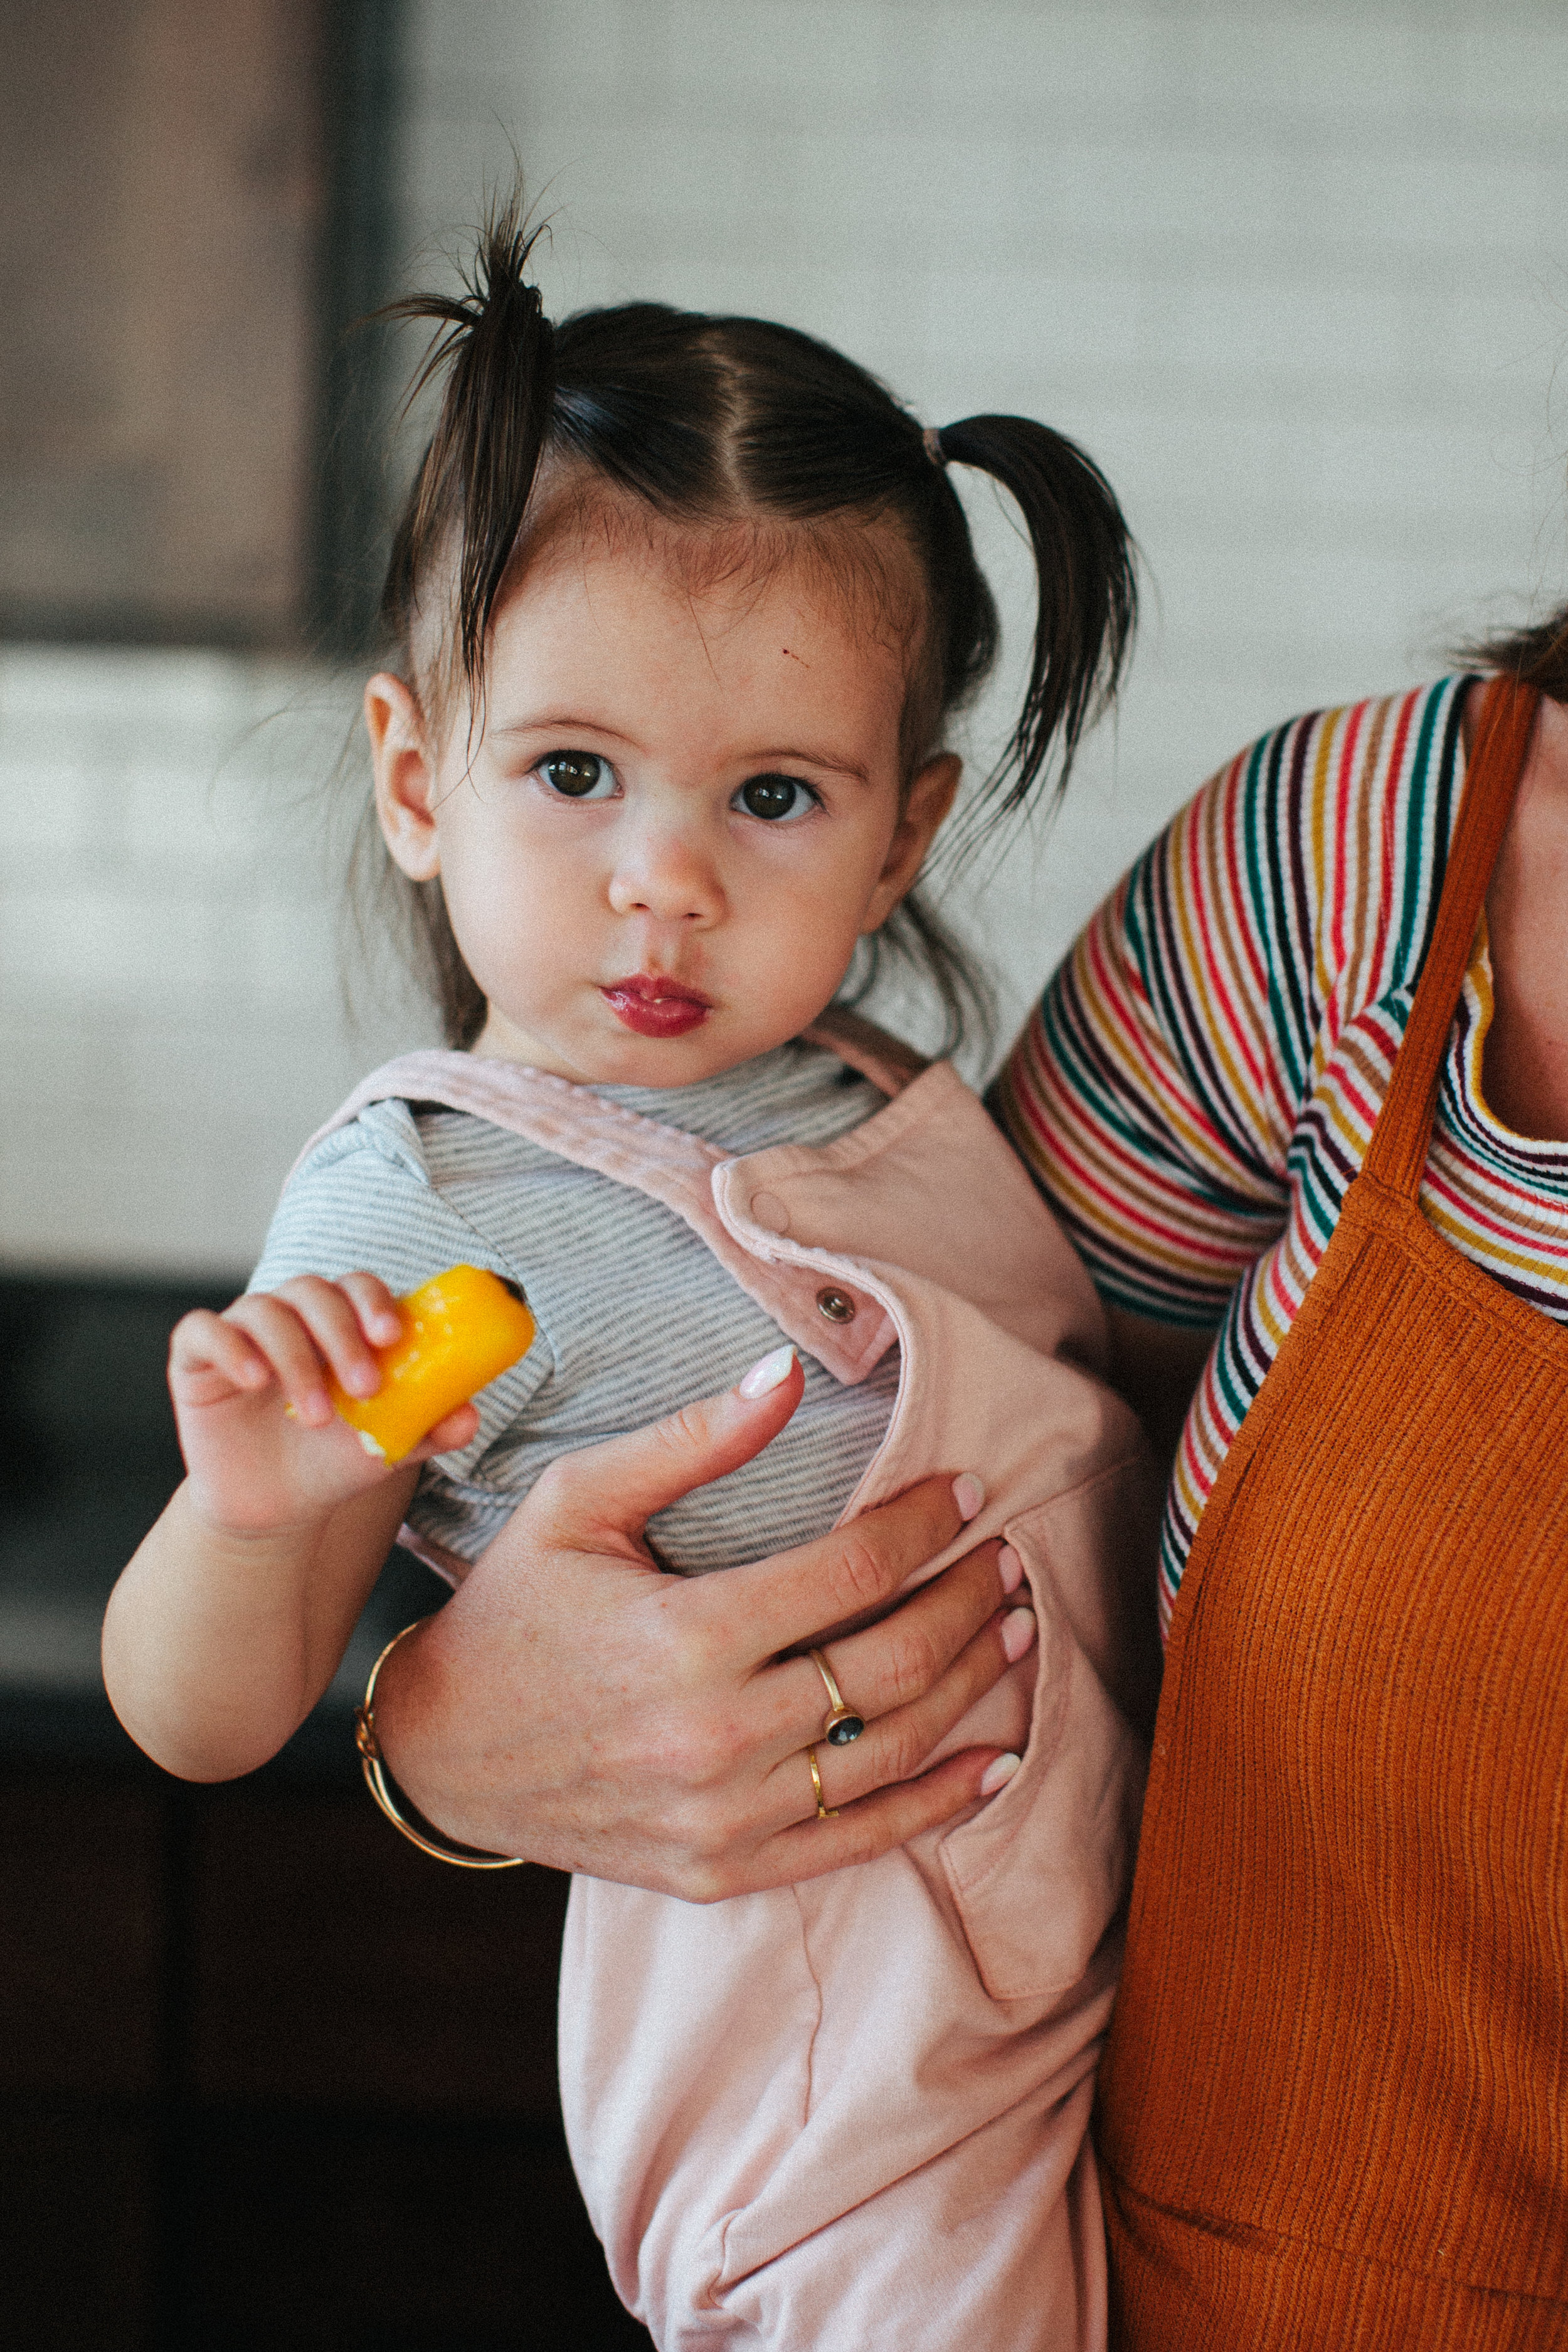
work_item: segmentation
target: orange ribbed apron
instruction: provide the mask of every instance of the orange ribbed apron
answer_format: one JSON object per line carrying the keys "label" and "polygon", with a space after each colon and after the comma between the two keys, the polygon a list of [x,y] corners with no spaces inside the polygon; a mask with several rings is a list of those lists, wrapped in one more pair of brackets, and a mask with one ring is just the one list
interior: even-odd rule
{"label": "orange ribbed apron", "polygon": [[1568,1331],[1507,1293],[1436,1234],[1417,1206],[1446,1042],[1535,716],[1535,695],[1502,682],[1489,689],[1430,950],[1373,1144],[1300,1313],[1235,1440],[1203,1516],[1174,1611],[1120,1993],[1101,2075],[1099,2130],[1111,2255],[1113,2342],[1137,2352],[1289,2352],[1289,2348],[1568,2346]]}

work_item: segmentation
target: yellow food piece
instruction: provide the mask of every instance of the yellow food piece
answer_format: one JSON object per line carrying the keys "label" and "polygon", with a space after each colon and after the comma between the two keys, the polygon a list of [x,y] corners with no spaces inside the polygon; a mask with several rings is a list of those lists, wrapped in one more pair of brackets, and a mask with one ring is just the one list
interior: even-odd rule
{"label": "yellow food piece", "polygon": [[419,1444],[435,1425],[520,1359],[531,1343],[537,1325],[521,1295],[489,1271],[458,1264],[396,1302],[405,1327],[402,1338],[376,1352],[382,1373],[382,1388],[370,1398],[353,1397],[333,1379],[327,1383],[335,1409],[359,1433],[367,1451],[395,1463]]}

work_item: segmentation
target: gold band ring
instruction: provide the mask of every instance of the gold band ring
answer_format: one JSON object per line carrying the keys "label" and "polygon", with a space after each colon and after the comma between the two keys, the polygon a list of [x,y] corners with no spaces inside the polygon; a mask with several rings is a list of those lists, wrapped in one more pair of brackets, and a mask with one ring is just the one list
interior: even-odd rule
{"label": "gold band ring", "polygon": [[837,1818],[837,1809],[829,1809],[825,1804],[823,1789],[815,1746],[808,1746],[805,1752],[811,1774],[816,1806],[816,1819],[820,1821]]}
{"label": "gold band ring", "polygon": [[830,1703],[830,1711],[823,1720],[822,1734],[831,1745],[847,1745],[859,1738],[865,1729],[864,1719],[846,1704],[833,1674],[821,1650],[813,1647],[808,1654],[819,1672]]}

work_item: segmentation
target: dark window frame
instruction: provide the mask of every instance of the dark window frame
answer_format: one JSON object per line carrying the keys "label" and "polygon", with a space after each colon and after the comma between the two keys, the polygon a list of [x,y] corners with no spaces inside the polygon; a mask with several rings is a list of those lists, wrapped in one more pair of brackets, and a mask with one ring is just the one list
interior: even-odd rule
{"label": "dark window frame", "polygon": [[[385,539],[391,411],[384,332],[354,327],[387,298],[395,240],[395,205],[402,123],[402,0],[269,0],[245,50],[244,0],[207,0],[216,12],[209,47],[184,79],[169,37],[178,12],[130,8],[108,17],[100,58],[50,36],[45,0],[21,0],[10,16],[22,67],[12,106],[36,107],[29,135],[37,194],[12,248],[10,509],[0,503],[0,642],[172,646],[348,657],[368,647]],[[233,47],[258,77],[253,85],[213,79]],[[204,298],[198,272],[213,268],[212,334],[191,333]],[[222,459],[227,435],[242,454],[226,499]],[[89,152],[109,131],[124,134],[112,157]],[[297,50],[304,88],[290,88],[288,67]],[[220,100],[237,87],[235,117],[224,118]],[[255,403],[255,440],[245,435],[247,402]]]}

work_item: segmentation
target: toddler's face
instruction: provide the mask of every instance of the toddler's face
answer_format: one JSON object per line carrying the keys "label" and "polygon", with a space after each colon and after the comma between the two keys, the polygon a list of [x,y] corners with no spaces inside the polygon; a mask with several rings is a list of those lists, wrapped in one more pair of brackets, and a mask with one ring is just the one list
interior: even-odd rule
{"label": "toddler's face", "polygon": [[813,590],[802,565],[695,592],[672,558],[647,542],[629,552],[579,535],[531,565],[500,607],[492,635],[483,735],[469,751],[466,709],[434,754],[409,688],[385,675],[372,681],[366,698],[382,821],[394,856],[417,879],[440,872],[453,931],[489,1008],[477,1050],[580,1081],[679,1087],[730,1067],[796,1035],[833,998],[860,933],[878,927],[910,884],[957,783],[958,761],[945,755],[923,769],[900,806],[899,733],[906,681],[900,652]]}

